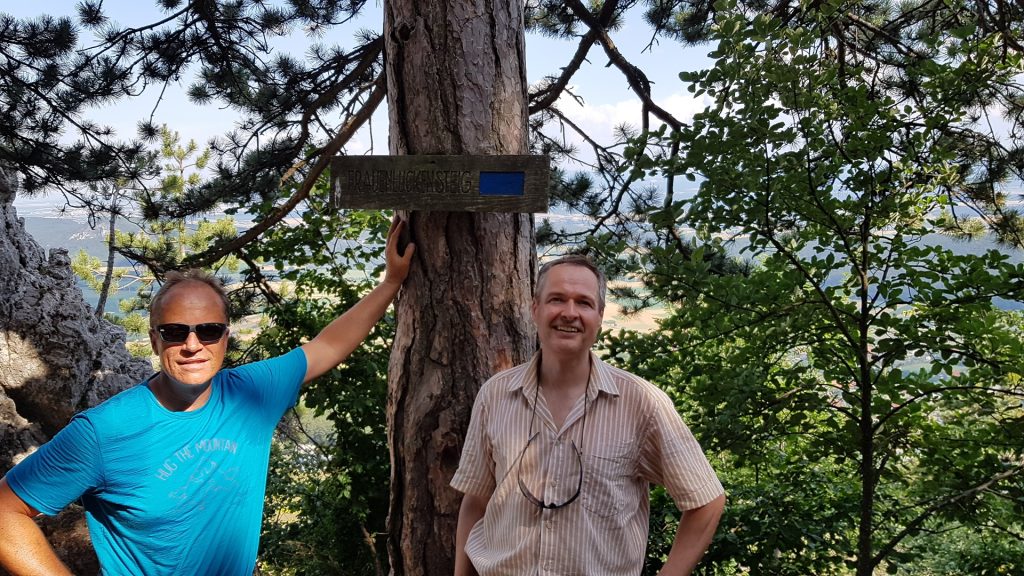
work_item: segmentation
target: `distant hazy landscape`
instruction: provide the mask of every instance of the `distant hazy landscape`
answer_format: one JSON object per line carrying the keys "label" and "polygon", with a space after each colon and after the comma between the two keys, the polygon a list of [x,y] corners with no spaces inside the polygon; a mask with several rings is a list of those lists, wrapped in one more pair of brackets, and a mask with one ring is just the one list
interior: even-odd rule
{"label": "distant hazy landscape", "polygon": [[[105,233],[102,224],[95,229],[89,227],[86,211],[69,209],[62,213],[55,207],[59,204],[53,199],[45,197],[31,198],[18,198],[15,203],[19,217],[24,219],[26,229],[46,252],[53,248],[66,248],[72,256],[81,249],[104,260],[107,252],[103,237]],[[1008,255],[1012,263],[1024,262],[1024,251],[1012,250],[998,247],[992,240],[963,241],[937,234],[927,236],[926,241],[948,247],[958,253],[980,253],[995,248]],[[643,330],[653,326],[654,318],[658,316],[658,310],[651,311],[626,318],[619,314],[617,305],[610,303],[605,322],[607,328],[626,328]],[[996,304],[1005,309],[1017,310],[1024,309],[1024,303],[999,300]],[[134,286],[120,295],[115,295],[108,306],[108,310],[116,310],[117,300],[134,294]],[[95,304],[98,296],[79,282],[88,303]],[[544,216],[556,220],[578,218],[578,217]],[[239,226],[245,228],[250,224],[243,219],[238,219]],[[131,263],[120,258],[117,266],[127,266]],[[130,223],[125,222],[123,230],[135,230]]]}

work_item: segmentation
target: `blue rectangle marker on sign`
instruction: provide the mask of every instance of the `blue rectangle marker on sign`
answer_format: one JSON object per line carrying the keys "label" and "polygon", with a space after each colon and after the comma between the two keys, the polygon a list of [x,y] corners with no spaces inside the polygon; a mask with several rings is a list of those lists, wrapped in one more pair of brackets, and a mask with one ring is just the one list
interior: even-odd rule
{"label": "blue rectangle marker on sign", "polygon": [[481,171],[479,174],[479,191],[481,196],[523,196],[525,185],[525,172],[487,172]]}

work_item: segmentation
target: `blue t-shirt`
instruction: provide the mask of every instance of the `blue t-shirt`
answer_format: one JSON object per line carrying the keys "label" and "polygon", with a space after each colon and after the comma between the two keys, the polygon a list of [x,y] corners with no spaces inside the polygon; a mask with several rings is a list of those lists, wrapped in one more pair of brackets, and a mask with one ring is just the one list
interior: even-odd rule
{"label": "blue t-shirt", "polygon": [[50,441],[6,474],[11,489],[33,508],[52,516],[80,496],[85,509],[91,537],[105,575],[252,575],[257,554],[271,441],[275,426],[286,410],[295,404],[306,369],[306,357],[300,348],[279,357],[221,371],[213,379],[210,398],[202,408],[187,413],[165,410],[145,384],[137,385],[78,415]]}

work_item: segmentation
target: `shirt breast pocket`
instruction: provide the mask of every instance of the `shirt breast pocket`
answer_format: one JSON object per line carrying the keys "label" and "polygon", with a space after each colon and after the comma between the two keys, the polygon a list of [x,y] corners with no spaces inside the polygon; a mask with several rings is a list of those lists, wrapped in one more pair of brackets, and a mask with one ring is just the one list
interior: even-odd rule
{"label": "shirt breast pocket", "polygon": [[635,450],[633,441],[623,441],[610,446],[597,448],[596,453],[588,451],[583,455],[584,478],[581,497],[585,508],[594,516],[605,518],[621,515],[624,506],[629,483],[634,471]]}

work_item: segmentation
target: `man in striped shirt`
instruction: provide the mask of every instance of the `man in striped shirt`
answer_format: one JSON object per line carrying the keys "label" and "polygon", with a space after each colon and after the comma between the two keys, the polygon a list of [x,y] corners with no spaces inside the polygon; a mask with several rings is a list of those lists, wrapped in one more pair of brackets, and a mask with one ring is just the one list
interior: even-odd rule
{"label": "man in striped shirt", "polygon": [[482,387],[476,400],[459,467],[450,485],[464,493],[456,537],[456,575],[545,575],[612,576],[641,574],[648,535],[650,483],[664,485],[683,514],[669,557],[661,572],[663,576],[690,574],[709,545],[724,507],[724,490],[701,449],[666,394],[641,378],[602,362],[591,351],[603,319],[606,277],[584,256],[566,256],[541,267],[531,310],[540,342],[540,351],[527,363],[495,375]]}

